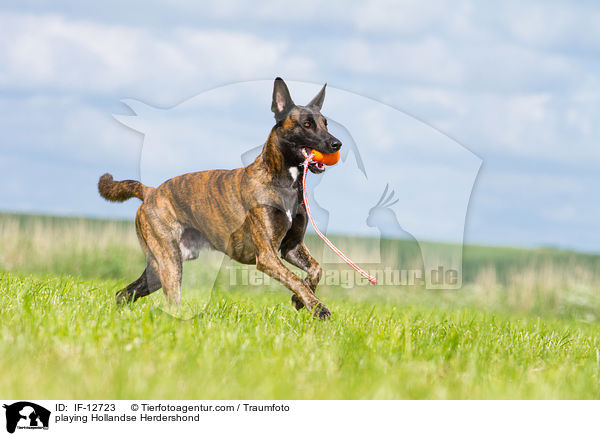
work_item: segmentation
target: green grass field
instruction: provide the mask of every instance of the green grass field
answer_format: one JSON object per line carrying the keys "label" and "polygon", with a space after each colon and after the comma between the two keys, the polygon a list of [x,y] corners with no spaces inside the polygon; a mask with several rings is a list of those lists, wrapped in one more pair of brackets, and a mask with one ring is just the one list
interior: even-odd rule
{"label": "green grass field", "polygon": [[186,319],[176,318],[162,311],[161,292],[123,309],[115,307],[113,293],[137,277],[145,265],[130,222],[5,215],[0,215],[0,390],[5,398],[150,399],[212,398],[283,399],[581,399],[600,398],[600,256],[548,249],[539,250],[481,247],[465,247],[464,257],[465,284],[459,291],[431,291],[413,287],[345,288],[323,285],[320,294],[334,315],[326,322],[314,321],[306,311],[296,312],[289,303],[291,293],[280,286],[229,286],[221,280],[213,291],[206,270],[215,267],[198,261],[186,264],[182,313]]}

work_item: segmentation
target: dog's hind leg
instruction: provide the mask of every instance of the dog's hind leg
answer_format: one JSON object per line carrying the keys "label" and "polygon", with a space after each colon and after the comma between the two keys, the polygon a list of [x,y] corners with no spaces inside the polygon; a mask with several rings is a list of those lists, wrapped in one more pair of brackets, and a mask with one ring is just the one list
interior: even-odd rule
{"label": "dog's hind leg", "polygon": [[163,291],[168,305],[177,307],[180,305],[181,293],[182,269],[182,260],[180,250],[178,245],[174,244],[166,251],[161,253],[161,257],[157,259],[158,265],[159,276]]}
{"label": "dog's hind leg", "polygon": [[182,271],[182,255],[179,243],[175,238],[178,232],[174,227],[174,220],[161,218],[159,214],[152,211],[148,213],[143,203],[136,216],[136,228],[140,244],[146,256],[147,263],[146,274],[146,279],[148,294],[162,287],[165,296],[168,304],[178,306],[180,302]]}
{"label": "dog's hind leg", "polygon": [[[181,293],[182,267],[182,259],[181,250],[178,243],[174,240],[170,238],[171,234],[167,232],[158,232],[154,228],[153,231],[144,233],[145,248],[148,268],[151,268],[155,273],[158,288],[162,288],[169,306],[179,306]],[[163,239],[160,238],[156,235],[163,235]]]}
{"label": "dog's hind leg", "polygon": [[134,302],[138,299],[146,296],[161,288],[161,283],[151,267],[147,266],[146,270],[142,273],[140,277],[125,288],[117,292],[116,299],[117,304],[125,304]]}

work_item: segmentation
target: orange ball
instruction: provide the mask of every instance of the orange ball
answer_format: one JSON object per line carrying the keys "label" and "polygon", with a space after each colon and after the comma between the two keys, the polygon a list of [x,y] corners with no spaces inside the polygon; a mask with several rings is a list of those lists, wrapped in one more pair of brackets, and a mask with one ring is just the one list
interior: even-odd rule
{"label": "orange ball", "polygon": [[341,155],[340,151],[333,153],[322,153],[318,151],[313,149],[312,152],[314,154],[313,159],[314,160],[329,166],[335,165],[339,160]]}

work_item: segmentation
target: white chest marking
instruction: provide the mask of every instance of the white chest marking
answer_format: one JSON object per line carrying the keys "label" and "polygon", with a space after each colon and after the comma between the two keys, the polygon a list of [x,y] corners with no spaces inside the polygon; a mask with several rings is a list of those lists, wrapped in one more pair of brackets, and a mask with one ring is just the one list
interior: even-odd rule
{"label": "white chest marking", "polygon": [[291,211],[289,210],[287,210],[286,213],[287,216],[290,221],[291,222],[292,222],[292,218]]}
{"label": "white chest marking", "polygon": [[292,178],[293,182],[295,182],[298,176],[298,173],[299,171],[297,167],[290,167],[289,170],[290,174]]}

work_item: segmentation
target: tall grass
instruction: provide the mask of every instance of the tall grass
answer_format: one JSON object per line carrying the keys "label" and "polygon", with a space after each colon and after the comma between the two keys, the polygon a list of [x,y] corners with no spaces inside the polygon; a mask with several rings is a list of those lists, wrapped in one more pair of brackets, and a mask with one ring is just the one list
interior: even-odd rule
{"label": "tall grass", "polygon": [[37,216],[0,214],[0,269],[7,271],[17,271],[42,274],[46,273],[74,275],[89,278],[115,278],[136,277],[143,270],[144,258],[138,243],[133,223],[128,221],[115,221],[78,218],[60,218],[48,216]]}
{"label": "tall grass", "polygon": [[[402,398],[600,398],[599,256],[556,250],[532,250],[467,246],[464,251],[464,287],[458,291],[427,290],[414,286],[320,286],[319,292],[334,314],[327,322],[315,322],[307,311],[296,312],[289,303],[290,293],[280,285],[264,286],[232,285],[219,257],[208,254],[184,267],[184,298],[179,318],[163,313],[160,292],[120,310],[114,303],[114,293],[141,273],[145,263],[131,222],[9,215],[0,215],[0,391],[8,398],[251,398],[337,399]],[[397,257],[410,265],[414,249],[404,241],[386,241],[386,248],[398,250]],[[376,249],[375,241],[349,237],[346,243],[367,251]],[[319,242],[309,236],[310,245]],[[223,273],[214,281],[216,271]]]}
{"label": "tall grass", "polygon": [[[555,316],[570,316],[592,321],[600,315],[600,255],[586,254],[554,249],[529,250],[516,248],[474,246],[466,245],[463,251],[463,289],[451,291],[433,291],[411,286],[359,287],[352,289],[328,286],[323,282],[320,288],[326,294],[342,293],[348,299],[371,301],[385,301],[406,304],[412,301],[429,301],[435,305],[456,306],[474,305],[491,309],[498,308],[515,312],[549,313]],[[86,279],[111,279],[126,283],[134,280],[143,270],[145,261],[137,240],[133,222],[77,218],[0,214],[0,270],[26,273],[71,275]],[[184,265],[184,290],[211,287],[217,270],[222,269],[218,282],[227,286],[229,263],[221,264],[222,255],[202,252],[200,259]],[[413,243],[405,241],[384,241],[385,249],[393,253],[397,262],[406,269],[423,264]],[[355,237],[336,237],[336,241],[342,240],[343,245],[370,252],[379,248],[374,240]],[[307,245],[314,247],[321,243],[315,235],[307,235]],[[276,283],[268,289],[283,291]],[[439,243],[441,252],[449,247]]]}

